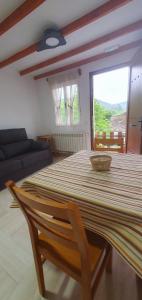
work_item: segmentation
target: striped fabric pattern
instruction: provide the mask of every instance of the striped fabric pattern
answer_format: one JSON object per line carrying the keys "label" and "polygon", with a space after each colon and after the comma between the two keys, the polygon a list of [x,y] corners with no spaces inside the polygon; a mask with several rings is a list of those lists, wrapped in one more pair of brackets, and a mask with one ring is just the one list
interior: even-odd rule
{"label": "striped fabric pattern", "polygon": [[63,203],[69,200],[75,202],[79,205],[82,217],[87,228],[101,235],[111,244],[112,244],[124,259],[128,262],[138,275],[142,278],[142,156],[131,154],[120,154],[112,153],[112,166],[110,171],[106,172],[97,172],[92,170],[92,169],[89,157],[95,153],[91,151],[81,151],[49,167],[44,169],[30,177],[24,182],[23,187],[28,191],[45,198],[50,198]]}

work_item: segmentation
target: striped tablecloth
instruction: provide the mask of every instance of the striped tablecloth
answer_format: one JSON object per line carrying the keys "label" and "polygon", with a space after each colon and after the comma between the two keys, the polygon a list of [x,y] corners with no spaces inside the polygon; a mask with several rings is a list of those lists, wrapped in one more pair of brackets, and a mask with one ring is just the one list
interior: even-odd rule
{"label": "striped tablecloth", "polygon": [[86,228],[98,233],[114,246],[120,254],[132,267],[139,276],[142,277],[142,156],[138,155],[118,154],[112,154],[112,169],[108,172],[97,172],[92,170],[89,158],[95,152],[87,151],[82,151],[80,152],[44,169],[30,177],[24,182],[23,187],[27,190],[37,195],[54,199],[61,202],[65,202],[71,200],[79,205]]}

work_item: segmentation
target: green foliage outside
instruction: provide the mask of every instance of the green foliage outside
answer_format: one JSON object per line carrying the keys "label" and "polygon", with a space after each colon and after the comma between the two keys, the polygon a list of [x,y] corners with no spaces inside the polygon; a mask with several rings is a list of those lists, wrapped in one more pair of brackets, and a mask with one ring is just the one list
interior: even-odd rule
{"label": "green foliage outside", "polygon": [[95,99],[94,98],[94,103],[93,108],[94,112],[93,113],[93,120],[95,131],[96,132],[100,132],[98,133],[104,132],[109,133],[111,130],[111,121],[112,111],[105,108]]}
{"label": "green foliage outside", "polygon": [[126,112],[126,105],[122,105],[121,103],[116,104],[115,107],[116,108],[111,109],[104,106],[99,100],[95,99],[94,98],[93,113],[94,132],[96,132],[100,133],[105,132],[108,134],[113,130],[111,124],[111,117],[120,115],[119,116]]}
{"label": "green foliage outside", "polygon": [[79,123],[80,119],[80,110],[79,103],[78,94],[76,94],[73,102],[73,109],[72,107],[73,111],[73,124],[76,125]]}

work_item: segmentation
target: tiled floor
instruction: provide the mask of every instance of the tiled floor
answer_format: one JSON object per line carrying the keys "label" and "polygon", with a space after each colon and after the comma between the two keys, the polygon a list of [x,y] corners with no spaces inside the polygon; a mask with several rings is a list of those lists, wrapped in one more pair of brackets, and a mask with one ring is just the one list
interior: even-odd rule
{"label": "tiled floor", "polygon": [[[27,226],[20,209],[10,209],[9,205],[11,201],[11,196],[7,190],[5,190],[0,192],[0,300],[39,300],[44,299],[39,295],[31,248]],[[119,257],[114,250],[113,257],[113,270],[112,274],[104,274],[95,297],[96,300],[138,300],[142,299],[142,281],[136,279],[136,275],[124,261]],[[79,285],[73,280],[60,271],[54,266],[47,262],[44,267],[45,273],[46,285],[49,292],[48,300],[73,300],[80,299],[80,294]]]}

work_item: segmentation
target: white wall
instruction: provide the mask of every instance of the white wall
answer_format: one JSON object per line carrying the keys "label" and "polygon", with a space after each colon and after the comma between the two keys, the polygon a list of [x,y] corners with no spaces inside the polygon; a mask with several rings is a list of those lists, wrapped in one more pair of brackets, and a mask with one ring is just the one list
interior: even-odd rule
{"label": "white wall", "polygon": [[41,133],[40,120],[40,107],[36,89],[35,83],[32,79],[20,77],[20,76],[17,72],[12,70],[12,68],[8,68],[0,70],[0,129],[17,128],[23,127],[26,128],[29,137],[34,137]]}
{"label": "white wall", "polygon": [[80,97],[81,107],[81,120],[79,125],[70,127],[64,126],[60,127],[56,126],[55,122],[54,107],[53,101],[50,89],[47,81],[44,79],[37,81],[37,90],[41,109],[42,119],[42,131],[45,135],[45,133],[50,133],[63,132],[61,133],[70,132],[84,132],[88,133],[88,149],[90,145],[90,94],[89,77],[89,73],[100,70],[117,65],[122,64],[131,60],[138,49],[134,49],[115,55],[111,56],[106,59],[101,60],[81,67],[82,74],[79,80]]}

